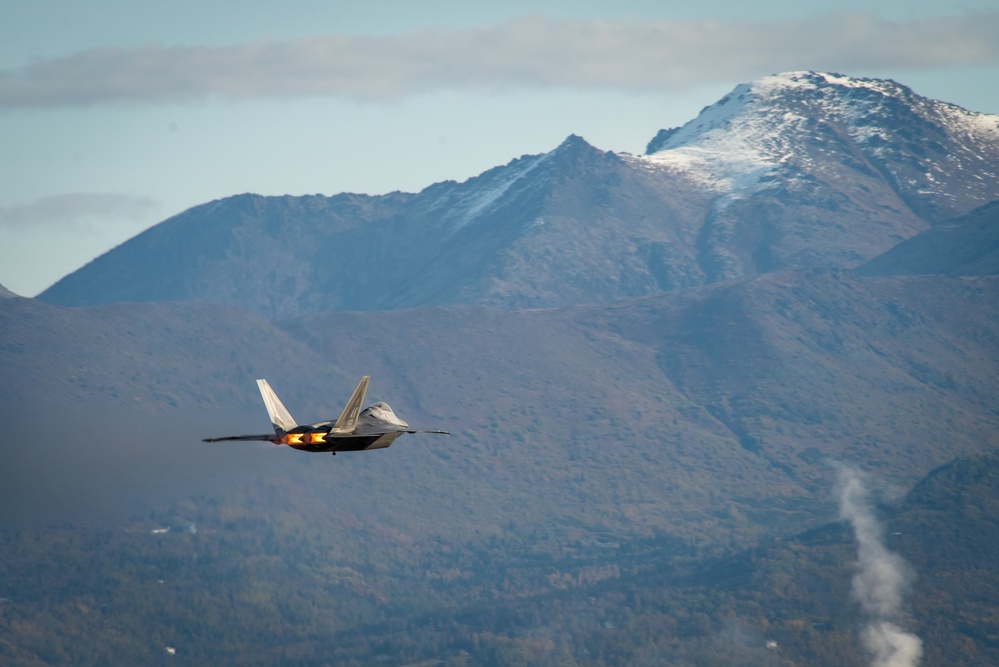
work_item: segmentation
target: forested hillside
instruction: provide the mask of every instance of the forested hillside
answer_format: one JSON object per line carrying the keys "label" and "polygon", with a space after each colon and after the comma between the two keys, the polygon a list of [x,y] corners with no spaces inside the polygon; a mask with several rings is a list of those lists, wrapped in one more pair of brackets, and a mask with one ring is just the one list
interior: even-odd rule
{"label": "forested hillside", "polygon": [[[866,619],[849,591],[856,564],[856,546],[846,525],[833,522],[788,539],[770,541],[732,556],[713,556],[660,536],[640,539],[611,535],[559,543],[543,530],[456,542],[421,542],[373,526],[363,518],[310,511],[306,503],[286,513],[267,510],[275,495],[293,495],[294,480],[266,483],[226,500],[197,499],[116,525],[4,531],[0,564],[2,580],[0,659],[8,665],[187,664],[256,665],[340,664],[539,665],[801,665],[837,667],[868,664],[857,635]],[[991,602],[999,593],[999,579],[992,566],[999,526],[999,457],[989,455],[957,460],[933,472],[902,499],[878,509],[888,547],[907,560],[916,577],[905,598],[906,624],[924,641],[926,665],[987,666],[999,660],[999,619]],[[333,539],[329,528],[340,521],[351,526],[350,540]],[[375,554],[393,554],[390,569]]]}

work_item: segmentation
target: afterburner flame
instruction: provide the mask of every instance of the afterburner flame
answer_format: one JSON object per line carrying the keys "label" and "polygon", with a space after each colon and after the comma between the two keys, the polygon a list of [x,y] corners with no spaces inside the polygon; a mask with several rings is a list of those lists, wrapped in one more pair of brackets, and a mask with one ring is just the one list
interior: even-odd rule
{"label": "afterburner flame", "polygon": [[296,433],[286,433],[277,441],[281,444],[293,446],[311,444],[325,444],[325,440],[326,432],[318,431],[320,432]]}

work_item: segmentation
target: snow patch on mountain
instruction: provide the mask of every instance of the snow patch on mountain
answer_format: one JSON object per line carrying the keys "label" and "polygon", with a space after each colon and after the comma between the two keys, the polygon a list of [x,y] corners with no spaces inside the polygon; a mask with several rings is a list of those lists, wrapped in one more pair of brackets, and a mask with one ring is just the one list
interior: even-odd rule
{"label": "snow patch on mountain", "polygon": [[443,211],[442,223],[445,233],[452,234],[467,226],[485,213],[507,193],[514,185],[523,180],[550,157],[551,153],[521,157],[502,167],[495,168],[484,173],[457,186],[437,201],[433,208]]}
{"label": "snow patch on mountain", "polygon": [[787,154],[785,147],[781,146],[771,121],[755,112],[756,102],[752,85],[742,84],[717,103],[704,109],[697,118],[672,133],[658,150],[645,156],[633,156],[634,160],[685,175],[704,188],[733,197],[745,194],[758,188],[762,178],[780,164]]}

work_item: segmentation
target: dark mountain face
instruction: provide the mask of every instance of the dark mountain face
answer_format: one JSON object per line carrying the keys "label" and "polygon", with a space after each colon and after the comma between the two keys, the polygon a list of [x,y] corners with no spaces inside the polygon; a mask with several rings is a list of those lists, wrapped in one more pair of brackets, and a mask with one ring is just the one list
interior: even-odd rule
{"label": "dark mountain face", "polygon": [[937,225],[902,243],[858,268],[858,272],[865,275],[920,274],[964,275],[999,275],[999,200],[981,207],[965,215]]}
{"label": "dark mountain face", "polygon": [[999,198],[999,119],[922,98],[896,83],[811,73],[772,76],[737,89],[682,128],[659,134],[644,157],[604,152],[573,135],[551,153],[523,157],[467,181],[438,183],[417,194],[355,195],[267,198],[243,195],[200,206],[165,221],[63,279],[38,298],[52,304],[81,306],[126,301],[190,300],[238,305],[271,319],[336,310],[379,310],[430,305],[477,304],[506,308],[545,307],[609,301],[793,268],[857,266],[933,224]]}
{"label": "dark mountain face", "polygon": [[[395,218],[408,195],[391,195],[375,198],[354,195],[269,198],[252,195],[240,195],[196,207],[155,226],[94,261],[46,291],[43,301],[68,305],[92,305],[137,301],[197,301],[234,304],[270,314],[288,314],[294,308],[318,308],[316,286],[331,274],[331,267],[341,267],[359,251],[357,246],[370,247],[361,228],[375,221]],[[328,306],[352,308],[351,293],[327,294]]]}

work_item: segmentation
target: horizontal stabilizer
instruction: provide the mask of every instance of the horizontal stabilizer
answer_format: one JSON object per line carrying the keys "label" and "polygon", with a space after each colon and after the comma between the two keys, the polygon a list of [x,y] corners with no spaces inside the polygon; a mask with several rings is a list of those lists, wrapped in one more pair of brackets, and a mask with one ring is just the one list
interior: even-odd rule
{"label": "horizontal stabilizer", "polygon": [[265,379],[258,379],[257,384],[269,415],[276,432],[283,433],[290,431],[295,428],[297,424]]}

